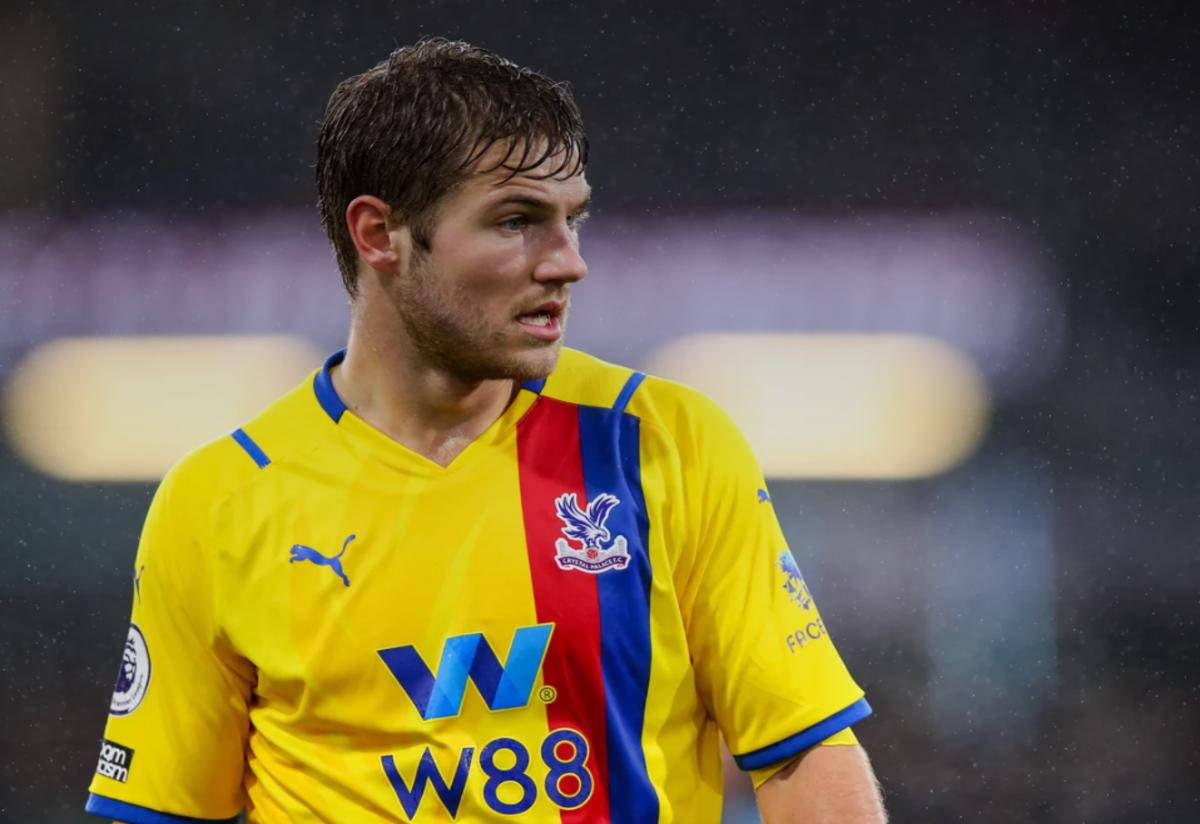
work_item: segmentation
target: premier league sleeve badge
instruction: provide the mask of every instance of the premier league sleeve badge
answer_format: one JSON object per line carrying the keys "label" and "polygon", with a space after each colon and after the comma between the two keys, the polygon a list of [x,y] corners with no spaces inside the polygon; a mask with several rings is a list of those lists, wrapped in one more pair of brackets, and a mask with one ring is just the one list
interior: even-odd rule
{"label": "premier league sleeve badge", "polygon": [[145,637],[137,625],[131,623],[124,648],[121,665],[110,704],[110,714],[116,716],[128,715],[138,708],[144,697],[150,681],[151,671],[151,662]]}

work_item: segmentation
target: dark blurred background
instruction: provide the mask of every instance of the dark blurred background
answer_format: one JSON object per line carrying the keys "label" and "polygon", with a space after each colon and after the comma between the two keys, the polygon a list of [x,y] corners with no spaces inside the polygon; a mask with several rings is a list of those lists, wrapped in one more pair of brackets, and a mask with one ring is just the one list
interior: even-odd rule
{"label": "dark blurred background", "polygon": [[[913,480],[781,478],[771,488],[788,536],[842,652],[877,712],[856,728],[876,767],[895,821],[1200,821],[1200,385],[1200,99],[1197,78],[1200,19],[1191,3],[900,2],[670,4],[648,2],[582,5],[530,2],[212,4],[0,3],[0,382],[36,347],[58,337],[180,333],[289,333],[335,349],[347,316],[335,267],[320,235],[312,177],[315,131],[332,87],[425,33],[461,37],[572,83],[594,146],[588,176],[597,193],[591,280],[578,291],[576,345],[640,366],[664,340],[631,333],[622,305],[652,303],[664,339],[703,331],[905,331],[950,341],[972,358],[989,385],[990,417],[977,449],[947,471]],[[9,437],[0,447],[0,517],[6,573],[0,577],[0,716],[4,725],[0,816],[11,821],[85,821],[82,810],[128,619],[131,558],[154,481],[67,481],[29,466]],[[727,806],[728,821],[753,821],[752,803],[739,782]],[[764,320],[736,300],[746,290],[777,297]],[[707,237],[731,256],[678,266]],[[823,261],[849,260],[858,278],[822,280]],[[661,263],[620,257],[634,239]],[[959,272],[946,248],[967,249]],[[883,274],[892,299],[874,301]],[[969,283],[962,302],[943,297]],[[1008,296],[1002,319],[991,296]]]}

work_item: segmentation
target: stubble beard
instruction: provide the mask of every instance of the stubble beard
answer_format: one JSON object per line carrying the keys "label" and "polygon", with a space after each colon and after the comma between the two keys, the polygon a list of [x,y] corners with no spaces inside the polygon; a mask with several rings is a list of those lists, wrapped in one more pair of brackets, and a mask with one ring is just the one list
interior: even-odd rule
{"label": "stubble beard", "polygon": [[[459,289],[448,289],[443,286],[427,260],[415,258],[406,276],[398,279],[393,301],[400,320],[417,352],[428,364],[465,382],[492,380],[510,380],[521,382],[545,378],[556,365],[562,341],[545,342],[530,337],[520,351],[514,353],[512,328],[487,329],[478,317],[471,317],[472,298]],[[560,320],[565,332],[566,312]]]}

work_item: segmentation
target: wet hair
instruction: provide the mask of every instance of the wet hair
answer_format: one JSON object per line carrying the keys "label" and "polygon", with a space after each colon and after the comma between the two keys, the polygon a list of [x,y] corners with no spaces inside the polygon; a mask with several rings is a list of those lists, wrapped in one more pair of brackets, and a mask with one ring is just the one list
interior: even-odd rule
{"label": "wet hair", "polygon": [[[357,292],[357,251],[344,218],[349,203],[359,195],[372,194],[390,205],[392,222],[408,226],[418,249],[428,251],[439,201],[474,173],[506,168],[511,176],[528,172],[553,159],[538,177],[568,177],[582,172],[588,160],[588,145],[580,113],[568,86],[466,42],[429,38],[397,50],[369,71],[343,80],[331,95],[321,126],[317,146],[316,177],[321,220],[333,246],[344,283],[352,298]],[[473,168],[494,145],[507,142],[507,154],[486,168]]]}

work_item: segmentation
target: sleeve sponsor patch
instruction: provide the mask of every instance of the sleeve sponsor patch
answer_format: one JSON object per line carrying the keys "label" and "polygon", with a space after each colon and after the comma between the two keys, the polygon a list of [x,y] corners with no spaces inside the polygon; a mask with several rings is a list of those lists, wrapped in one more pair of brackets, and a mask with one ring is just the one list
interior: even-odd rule
{"label": "sleeve sponsor patch", "polygon": [[96,770],[97,774],[114,780],[123,783],[127,781],[134,754],[134,750],[116,743],[107,739],[102,739],[102,746]]}

